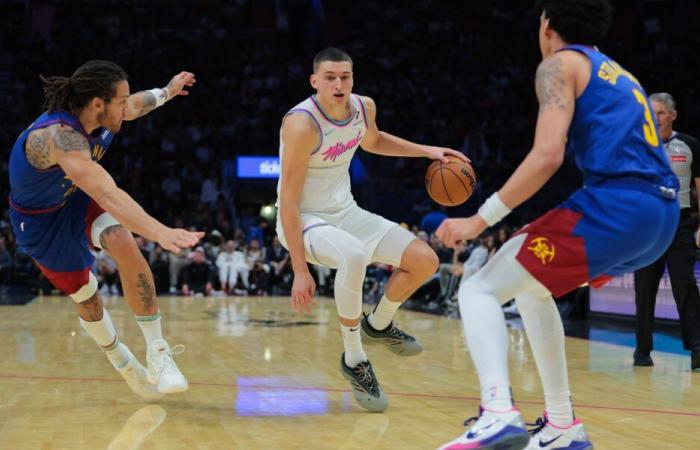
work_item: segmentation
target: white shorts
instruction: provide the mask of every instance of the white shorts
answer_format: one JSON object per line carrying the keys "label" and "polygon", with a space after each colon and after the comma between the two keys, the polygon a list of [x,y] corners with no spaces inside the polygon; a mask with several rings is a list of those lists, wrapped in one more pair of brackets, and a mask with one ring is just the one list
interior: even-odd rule
{"label": "white shorts", "polygon": [[[309,241],[309,234],[315,228],[329,225],[349,234],[361,242],[365,246],[365,250],[368,256],[368,263],[380,262],[400,267],[402,253],[415,236],[394,222],[367,211],[355,205],[355,206],[339,212],[330,214],[322,213],[302,213],[301,216],[306,260],[313,264],[320,264],[314,256]],[[288,249],[282,226],[278,215],[276,231],[283,246]],[[392,242],[383,242],[380,251],[377,250],[382,239],[391,231]]]}

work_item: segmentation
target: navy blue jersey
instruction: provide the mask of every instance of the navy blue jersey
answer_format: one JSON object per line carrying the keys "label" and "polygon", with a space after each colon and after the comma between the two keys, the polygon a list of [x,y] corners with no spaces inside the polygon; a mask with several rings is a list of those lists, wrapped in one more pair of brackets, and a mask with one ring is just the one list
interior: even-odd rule
{"label": "navy blue jersey", "polygon": [[576,100],[574,116],[569,130],[567,146],[573,153],[577,165],[583,174],[584,185],[593,185],[613,179],[634,179],[648,182],[663,189],[678,191],[678,181],[670,166],[668,159],[664,151],[647,95],[637,79],[612,59],[591,47],[570,44],[561,50],[574,50],[586,55],[592,63],[591,79],[582,95]]}
{"label": "navy blue jersey", "polygon": [[58,110],[53,112],[47,112],[43,114],[19,136],[12,149],[10,157],[9,174],[11,191],[10,197],[13,207],[21,211],[34,212],[51,211],[62,207],[77,188],[71,180],[67,178],[63,170],[57,165],[44,169],[37,169],[28,162],[25,152],[26,139],[30,132],[56,124],[60,124],[70,127],[84,135],[89,141],[93,160],[100,160],[113,140],[113,134],[106,129],[100,128],[88,135],[76,117],[66,111]]}

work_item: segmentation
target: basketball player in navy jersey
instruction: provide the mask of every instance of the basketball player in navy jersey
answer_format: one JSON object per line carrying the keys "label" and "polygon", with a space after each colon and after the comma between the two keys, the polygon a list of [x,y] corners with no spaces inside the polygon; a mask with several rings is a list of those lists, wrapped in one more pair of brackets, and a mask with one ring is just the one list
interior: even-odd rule
{"label": "basketball player in navy jersey", "polygon": [[[527,226],[507,242],[487,264],[461,286],[458,296],[466,338],[481,386],[480,416],[467,420],[468,430],[442,449],[589,449],[593,447],[583,425],[574,416],[569,389],[562,322],[551,295],[562,295],[584,284],[600,285],[615,275],[635,270],[656,260],[668,248],[679,220],[678,182],[664,153],[649,102],[637,78],[593,46],[604,36],[612,20],[612,8],[607,0],[540,0],[537,4],[541,13],[539,39],[543,59],[536,72],[536,92],[540,104],[533,148],[504,186],[487,200],[476,215],[465,219],[446,219],[436,233],[448,245],[476,237],[538,191],[560,166],[567,146],[583,174],[584,186],[553,210]],[[519,411],[513,405],[507,364],[508,336],[501,304],[515,297],[544,388],[546,412],[529,435]]]}
{"label": "basketball player in navy jersey", "polygon": [[[422,157],[447,161],[447,154],[467,160],[465,156],[451,149],[416,144],[378,130],[375,119],[377,107],[372,99],[353,94],[353,63],[349,55],[339,49],[329,48],[318,53],[314,59],[310,82],[316,93],[293,108],[284,117],[280,133],[281,176],[278,186],[278,214],[277,232],[282,244],[289,250],[293,269],[292,305],[297,310],[308,311],[312,305],[315,286],[306,261],[338,269],[333,288],[345,350],[340,359],[341,374],[352,384],[355,398],[362,407],[372,411],[384,411],[388,406],[388,400],[378,382],[361,342],[361,332],[366,340],[384,345],[395,354],[409,356],[420,353],[423,347],[411,336],[396,327],[392,319],[401,304],[437,270],[438,258],[429,246],[395,223],[360,208],[354,201],[350,187],[349,167],[352,157],[359,146],[369,152],[389,156]],[[382,262],[397,267],[386,286],[384,295],[370,316],[362,316],[362,287],[367,265],[373,262]]]}
{"label": "basketball player in navy jersey", "polygon": [[[39,268],[53,285],[75,301],[82,327],[106,353],[107,357],[135,393],[146,399],[156,399],[166,394],[187,390],[187,381],[175,364],[170,347],[162,336],[160,318],[152,274],[133,237],[132,232],[159,243],[165,249],[175,252],[196,244],[203,234],[164,226],[148,214],[125,192],[117,187],[113,179],[98,163],[125,121],[138,118],[178,96],[187,94],[185,88],[195,83],[194,74],[182,72],[171,79],[167,87],[130,94],[126,72],[110,61],[89,61],[81,66],[69,77],[42,78],[46,95],[45,112],[20,135],[13,147],[10,158],[10,218],[17,241],[34,260]],[[118,265],[124,294],[147,343],[147,371],[120,340],[97,289],[97,280],[90,270],[94,261],[91,249],[108,251]]]}

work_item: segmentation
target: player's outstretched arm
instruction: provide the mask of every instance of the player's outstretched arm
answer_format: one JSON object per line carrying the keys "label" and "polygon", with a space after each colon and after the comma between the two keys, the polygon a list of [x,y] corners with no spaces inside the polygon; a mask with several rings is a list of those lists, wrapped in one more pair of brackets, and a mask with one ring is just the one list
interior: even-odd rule
{"label": "player's outstretched arm", "polygon": [[181,95],[187,95],[190,93],[184,88],[193,86],[196,82],[194,74],[183,71],[172,78],[166,87],[159,89],[158,88],[146,91],[139,91],[129,96],[127,112],[124,120],[133,120],[147,114],[171,99]]}
{"label": "player's outstretched arm", "polygon": [[590,71],[583,56],[573,52],[556,53],[542,61],[537,70],[536,77],[536,92],[540,104],[533,148],[499,192],[490,197],[480,209],[478,214],[466,219],[445,219],[436,233],[444,244],[454,247],[460,241],[475,238],[489,226],[493,225],[509,212],[535,194],[553,175],[563,162],[568,131],[574,113],[577,71]]}
{"label": "player's outstretched arm", "polygon": [[146,238],[157,242],[166,250],[177,252],[181,249],[190,247],[196,244],[204,234],[199,232],[190,232],[185,230],[168,228],[149,215],[124,191],[117,187],[113,179],[105,169],[91,159],[90,147],[87,140],[83,135],[68,127],[57,126],[52,129],[50,144],[50,153],[52,158],[63,170],[71,181],[99,204],[103,209],[109,213],[126,228]]}
{"label": "player's outstretched arm", "polygon": [[462,153],[451,149],[417,144],[379,130],[376,123],[376,114],[377,108],[375,102],[369,97],[359,97],[365,106],[367,114],[368,128],[365,136],[360,144],[363,149],[368,152],[386,156],[405,157],[426,157],[432,159],[439,159],[444,162],[448,162],[447,155],[452,155],[469,162],[468,158]]}
{"label": "player's outstretched arm", "polygon": [[285,118],[282,129],[282,138],[284,145],[281,168],[280,208],[279,212],[292,263],[294,278],[292,289],[292,307],[299,312],[308,312],[313,305],[313,298],[315,291],[315,284],[307,266],[303,242],[300,204],[306,177],[310,156],[314,149],[319,145],[320,135],[316,127],[306,115],[301,113],[294,113]]}

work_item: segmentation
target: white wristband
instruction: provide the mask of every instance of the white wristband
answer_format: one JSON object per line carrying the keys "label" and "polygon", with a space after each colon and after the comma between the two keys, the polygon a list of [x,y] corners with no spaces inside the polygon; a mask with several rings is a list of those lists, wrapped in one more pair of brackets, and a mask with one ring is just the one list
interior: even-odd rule
{"label": "white wristband", "polygon": [[155,97],[156,101],[156,108],[161,106],[168,100],[169,94],[167,88],[163,89],[157,88],[146,91],[150,93]]}
{"label": "white wristband", "polygon": [[478,213],[489,226],[492,226],[498,222],[512,211],[502,202],[497,193],[494,193],[489,197],[479,209]]}

